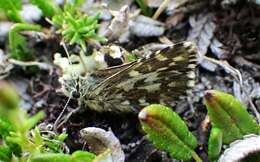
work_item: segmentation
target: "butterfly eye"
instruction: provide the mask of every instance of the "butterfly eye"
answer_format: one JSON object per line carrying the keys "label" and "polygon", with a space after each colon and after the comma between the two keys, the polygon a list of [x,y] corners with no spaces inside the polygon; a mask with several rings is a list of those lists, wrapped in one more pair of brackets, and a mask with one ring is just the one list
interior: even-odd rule
{"label": "butterfly eye", "polygon": [[75,91],[72,92],[72,97],[76,99],[80,97],[80,93],[79,92],[75,90]]}
{"label": "butterfly eye", "polygon": [[105,54],[104,57],[105,62],[107,63],[109,67],[115,66],[123,64],[123,62],[122,58],[114,58],[108,54]]}

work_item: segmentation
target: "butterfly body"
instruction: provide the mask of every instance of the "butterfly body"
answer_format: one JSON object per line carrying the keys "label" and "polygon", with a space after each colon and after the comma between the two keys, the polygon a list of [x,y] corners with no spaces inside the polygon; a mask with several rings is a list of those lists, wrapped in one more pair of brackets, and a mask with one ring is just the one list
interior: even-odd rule
{"label": "butterfly body", "polygon": [[89,73],[85,76],[79,76],[78,83],[79,84],[80,98],[82,105],[89,108],[100,112],[109,111],[117,113],[126,112],[137,112],[146,106],[154,103],[158,103],[169,106],[174,106],[180,96],[184,95],[194,84],[195,75],[194,70],[196,66],[196,57],[197,51],[194,45],[189,42],[183,42],[168,47],[160,51],[148,55],[141,59],[117,66],[98,70]]}

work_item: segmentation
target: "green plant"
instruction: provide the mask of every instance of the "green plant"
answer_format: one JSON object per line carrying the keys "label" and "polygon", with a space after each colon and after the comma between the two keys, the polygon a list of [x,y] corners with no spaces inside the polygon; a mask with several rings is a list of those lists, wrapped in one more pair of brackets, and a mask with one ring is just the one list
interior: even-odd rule
{"label": "green plant", "polygon": [[99,14],[95,15],[97,16],[89,16],[85,15],[80,12],[78,7],[80,2],[76,3],[66,3],[62,11],[52,17],[52,21],[57,28],[59,28],[58,33],[61,33],[65,42],[69,43],[70,45],[74,44],[78,44],[82,47],[83,51],[86,51],[86,42],[90,43],[91,42],[104,42],[108,40],[102,36],[96,35],[96,31],[98,27],[98,24]]}
{"label": "green plant", "polygon": [[197,141],[193,134],[189,132],[188,128],[182,119],[174,112],[169,108],[158,104],[154,104],[144,108],[139,114],[139,118],[143,129],[148,135],[149,140],[150,140],[159,148],[168,152],[172,158],[180,160],[189,160],[193,157],[197,162],[201,162],[202,161],[199,157],[194,150],[197,145]]}
{"label": "green plant", "polygon": [[17,23],[12,26],[10,31],[9,32],[9,40],[10,56],[15,59],[25,61],[32,60],[33,57],[32,52],[28,47],[27,44],[26,38],[19,33],[22,31],[26,31],[24,30],[31,31],[37,31],[41,30],[41,27],[39,25],[35,25],[23,23]]}
{"label": "green plant", "polygon": [[[209,160],[213,161],[217,160],[221,151],[222,144],[229,144],[234,141],[240,139],[244,136],[250,134],[260,134],[260,126],[256,122],[252,116],[248,113],[246,109],[236,98],[229,94],[215,90],[211,90],[206,92],[204,98],[205,98],[205,102],[212,125],[208,143],[208,156]],[[193,157],[196,161],[201,161],[201,160],[194,150],[197,145],[197,141],[195,137],[189,132],[187,127],[178,115],[165,106],[159,105],[154,104],[146,107],[139,113],[139,118],[141,122],[143,130],[148,134],[148,138],[159,148],[166,151],[174,158],[181,160],[188,160]]]}
{"label": "green plant", "polygon": [[208,145],[208,154],[210,159],[213,160],[217,158],[221,150],[222,140],[224,144],[229,144],[234,141],[241,138],[245,135],[250,134],[259,134],[260,130],[260,127],[253,118],[247,111],[245,107],[236,98],[229,94],[222,92],[214,90],[206,91],[204,98],[205,98],[205,102],[212,125],[212,129],[209,140]]}
{"label": "green plant", "polygon": [[19,11],[20,11],[22,7],[22,3],[21,0],[0,0],[0,9],[2,9],[9,19],[10,19],[15,22],[24,22],[23,18],[19,15]]}
{"label": "green plant", "polygon": [[34,155],[30,160],[30,162],[64,162],[91,162],[95,159],[95,155],[91,153],[84,151],[77,151],[72,154],[72,155],[60,153],[54,153],[38,154]]}
{"label": "green plant", "polygon": [[205,96],[205,102],[210,118],[213,127],[219,128],[222,132],[226,132],[223,135],[223,143],[228,144],[239,138],[240,138],[244,135],[249,134],[259,134],[260,128],[259,126],[253,118],[247,111],[245,107],[236,98],[229,94],[222,92],[214,90],[209,90],[211,91],[206,91]]}
{"label": "green plant", "polygon": [[59,12],[60,8],[54,4],[52,0],[30,0],[29,2],[35,5],[42,10],[43,14],[48,17],[52,17],[53,16]]}
{"label": "green plant", "polygon": [[44,112],[39,112],[35,115],[31,117],[24,111],[18,108],[19,99],[16,93],[12,87],[4,81],[0,81],[0,139],[2,140],[2,144],[0,146],[0,160],[8,162],[13,161],[26,162],[24,161],[33,162],[38,162],[42,161],[47,162],[54,162],[52,161],[62,162],[66,161],[70,162],[74,161],[79,162],[91,162],[95,157],[95,155],[91,153],[83,151],[76,151],[71,155],[62,153],[61,144],[66,137],[67,136],[63,134],[57,135],[51,140],[50,136],[45,136],[41,134],[39,129],[35,126],[44,116]]}
{"label": "green plant", "polygon": [[137,4],[138,4],[142,11],[145,16],[150,16],[148,17],[152,16],[153,13],[151,8],[149,8],[147,4],[147,0],[135,0]]}
{"label": "green plant", "polygon": [[218,158],[219,154],[221,151],[222,145],[223,133],[220,129],[216,128],[213,127],[211,130],[208,142],[208,158],[212,161],[216,160]]}

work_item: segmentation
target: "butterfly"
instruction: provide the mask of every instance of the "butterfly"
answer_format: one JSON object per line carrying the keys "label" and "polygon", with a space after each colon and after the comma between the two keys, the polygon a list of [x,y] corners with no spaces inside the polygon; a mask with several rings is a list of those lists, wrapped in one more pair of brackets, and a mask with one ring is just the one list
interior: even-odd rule
{"label": "butterfly", "polygon": [[81,106],[86,107],[99,112],[113,112],[117,113],[128,112],[138,112],[145,106],[155,103],[159,103],[168,106],[174,106],[179,99],[179,97],[185,95],[185,93],[193,87],[195,82],[195,70],[197,63],[197,50],[195,45],[190,42],[181,42],[147,55],[143,58],[130,62],[124,64],[103,69],[101,69],[86,73],[83,77],[75,77],[64,81],[66,84],[66,88],[70,91],[72,87],[77,87],[76,89],[80,94]]}

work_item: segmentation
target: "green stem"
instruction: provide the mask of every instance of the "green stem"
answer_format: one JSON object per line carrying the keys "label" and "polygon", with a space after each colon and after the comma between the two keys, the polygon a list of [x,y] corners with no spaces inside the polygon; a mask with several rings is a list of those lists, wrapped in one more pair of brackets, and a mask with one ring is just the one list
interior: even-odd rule
{"label": "green stem", "polygon": [[27,30],[33,31],[37,31],[41,30],[41,27],[39,25],[35,25],[23,23],[18,23],[14,25],[13,25],[10,32],[17,32]]}
{"label": "green stem", "polygon": [[202,162],[202,160],[198,155],[196,152],[192,152],[192,156],[196,162]]}

